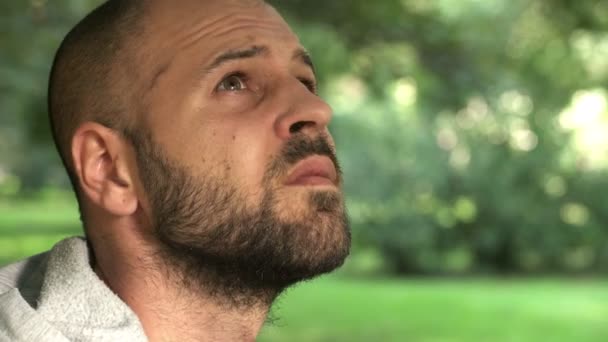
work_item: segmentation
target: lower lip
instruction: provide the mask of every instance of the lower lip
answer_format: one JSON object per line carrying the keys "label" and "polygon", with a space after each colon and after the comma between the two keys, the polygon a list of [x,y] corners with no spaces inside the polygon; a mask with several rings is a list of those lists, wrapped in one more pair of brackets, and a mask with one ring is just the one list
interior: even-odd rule
{"label": "lower lip", "polygon": [[289,184],[291,186],[307,186],[326,185],[335,186],[335,185],[329,178],[318,176],[309,176],[305,177],[302,177]]}

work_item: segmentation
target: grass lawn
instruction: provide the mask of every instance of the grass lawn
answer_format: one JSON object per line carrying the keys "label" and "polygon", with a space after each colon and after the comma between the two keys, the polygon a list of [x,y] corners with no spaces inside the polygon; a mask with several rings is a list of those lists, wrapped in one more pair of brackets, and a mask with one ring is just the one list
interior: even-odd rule
{"label": "grass lawn", "polygon": [[260,341],[456,341],[574,341],[608,341],[608,281],[595,280],[533,279],[508,280],[488,279],[453,280],[349,280],[333,276],[301,285],[290,291],[274,305],[273,314],[278,321],[263,330]]}
{"label": "grass lawn", "polygon": [[15,201],[0,201],[0,266],[28,255],[36,254],[49,249],[58,241],[68,236],[83,234],[78,217],[78,211],[70,195],[64,194],[57,194],[43,200]]}
{"label": "grass lawn", "polygon": [[[510,342],[531,341],[608,341],[608,280],[542,279],[484,279],[478,278],[465,280],[415,279],[353,280],[337,274],[291,288],[275,304],[272,311],[274,322],[263,329],[259,341],[431,341],[435,342],[470,341]],[[72,202],[63,200],[16,203],[0,202],[0,265],[48,249],[57,241],[68,235],[80,234],[77,212]]]}

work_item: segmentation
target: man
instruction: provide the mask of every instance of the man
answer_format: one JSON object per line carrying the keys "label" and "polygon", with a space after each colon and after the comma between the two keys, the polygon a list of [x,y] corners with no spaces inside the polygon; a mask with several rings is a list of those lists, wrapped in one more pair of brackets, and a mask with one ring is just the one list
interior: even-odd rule
{"label": "man", "polygon": [[252,341],[258,334],[274,299],[288,286],[340,267],[349,252],[350,237],[341,190],[341,177],[328,127],[332,110],[317,95],[312,61],[282,18],[263,1],[229,0],[198,0],[164,1],[109,0],[85,18],[66,37],[56,56],[49,84],[49,109],[54,138],[78,197],[86,238],[66,239],[50,251],[0,270],[0,341]]}

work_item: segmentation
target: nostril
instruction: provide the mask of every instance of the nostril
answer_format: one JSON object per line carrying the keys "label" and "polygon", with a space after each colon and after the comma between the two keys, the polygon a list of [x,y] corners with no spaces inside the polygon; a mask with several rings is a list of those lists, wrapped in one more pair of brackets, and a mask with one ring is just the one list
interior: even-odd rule
{"label": "nostril", "polygon": [[309,125],[314,125],[314,122],[310,121],[300,121],[291,125],[289,130],[291,135],[299,132],[305,127]]}

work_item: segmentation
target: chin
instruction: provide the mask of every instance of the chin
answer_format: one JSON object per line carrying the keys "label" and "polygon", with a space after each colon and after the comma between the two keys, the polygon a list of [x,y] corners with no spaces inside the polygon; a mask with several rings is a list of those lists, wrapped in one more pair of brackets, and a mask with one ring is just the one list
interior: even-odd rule
{"label": "chin", "polygon": [[340,214],[344,212],[344,204],[342,192],[335,185],[325,185],[303,186],[288,186],[276,192],[274,200],[273,211],[276,216],[284,222],[308,220],[314,219],[320,215],[329,214]]}

